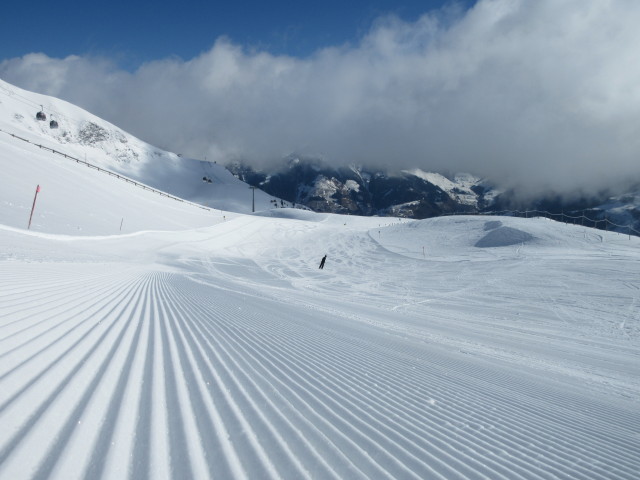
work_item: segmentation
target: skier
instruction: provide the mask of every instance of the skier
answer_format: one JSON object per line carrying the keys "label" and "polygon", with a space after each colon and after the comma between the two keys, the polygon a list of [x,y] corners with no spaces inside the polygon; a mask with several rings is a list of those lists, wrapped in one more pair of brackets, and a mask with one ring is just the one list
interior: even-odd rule
{"label": "skier", "polygon": [[319,267],[319,269],[323,269],[324,267],[327,256],[326,253],[323,258],[321,260]]}

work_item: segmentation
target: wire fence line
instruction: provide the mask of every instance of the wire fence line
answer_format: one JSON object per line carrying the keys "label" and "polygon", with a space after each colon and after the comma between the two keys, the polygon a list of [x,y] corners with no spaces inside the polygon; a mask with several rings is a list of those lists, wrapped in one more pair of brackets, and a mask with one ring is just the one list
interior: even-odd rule
{"label": "wire fence line", "polygon": [[46,146],[32,142],[29,140],[1,129],[0,131],[14,138],[25,142],[57,155],[84,165],[88,167],[136,186],[143,189],[160,195],[164,197],[203,209],[209,211],[213,211],[214,209],[192,202],[183,199],[141,183],[119,174],[103,168],[86,161],[77,158],[73,156]]}
{"label": "wire fence line", "polygon": [[533,209],[535,210],[509,210],[476,212],[478,213],[464,212],[456,213],[456,215],[464,215],[469,214],[503,216],[512,216],[526,218],[544,217],[552,220],[595,228],[608,231],[614,231],[617,233],[640,236],[640,231],[634,228],[632,224],[626,225],[620,225],[610,220],[605,214],[604,218],[592,218],[588,216],[583,212],[578,215],[570,215],[563,212],[557,213]]}

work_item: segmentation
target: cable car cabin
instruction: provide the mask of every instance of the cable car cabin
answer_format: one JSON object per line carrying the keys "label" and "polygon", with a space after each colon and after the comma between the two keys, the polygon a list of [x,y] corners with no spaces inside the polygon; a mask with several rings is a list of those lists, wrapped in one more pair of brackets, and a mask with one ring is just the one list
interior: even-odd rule
{"label": "cable car cabin", "polygon": [[44,121],[46,120],[46,116],[44,112],[43,111],[39,111],[38,113],[37,111],[36,118],[38,120]]}
{"label": "cable car cabin", "polygon": [[53,120],[51,120],[50,123],[50,128],[53,129],[57,129],[59,126],[57,121]]}

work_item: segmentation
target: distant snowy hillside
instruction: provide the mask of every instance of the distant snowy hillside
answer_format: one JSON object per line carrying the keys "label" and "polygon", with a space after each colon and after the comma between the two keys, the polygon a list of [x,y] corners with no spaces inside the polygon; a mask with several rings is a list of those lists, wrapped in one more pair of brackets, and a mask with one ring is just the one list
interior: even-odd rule
{"label": "distant snowy hillside", "polygon": [[[90,113],[59,99],[25,91],[0,80],[0,128],[5,134],[0,134],[2,143],[15,145],[28,157],[32,149],[19,140],[6,134],[12,134],[38,145],[42,145],[126,176],[145,184],[188,200],[219,209],[240,212],[251,212],[253,208],[253,197],[248,185],[234,177],[223,166],[199,160],[183,158],[177,154],[161,150],[142,141]],[[274,208],[275,198],[257,189],[255,193],[256,210]],[[42,111],[46,120],[37,120],[36,115]],[[50,128],[51,121],[57,122],[58,128]],[[50,153],[41,158],[52,158]]]}

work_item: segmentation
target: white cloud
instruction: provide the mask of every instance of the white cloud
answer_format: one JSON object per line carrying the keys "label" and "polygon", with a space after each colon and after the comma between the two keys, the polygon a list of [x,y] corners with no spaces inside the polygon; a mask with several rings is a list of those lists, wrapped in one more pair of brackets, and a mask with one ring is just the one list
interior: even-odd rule
{"label": "white cloud", "polygon": [[239,157],[258,162],[295,152],[320,155],[335,163],[359,162],[427,170],[469,171],[533,191],[596,188],[640,174],[637,161],[640,151],[640,62],[636,61],[640,40],[640,2],[633,0],[480,0],[473,9],[451,18],[451,11],[427,14],[412,24],[393,18],[379,19],[359,44],[325,48],[304,59],[247,50],[221,37],[210,50],[187,62],[174,57],[147,63],[131,74],[104,59],[73,57],[58,60],[37,53],[0,62],[0,77],[21,87],[65,98],[111,121],[151,143],[189,155],[221,161]]}

